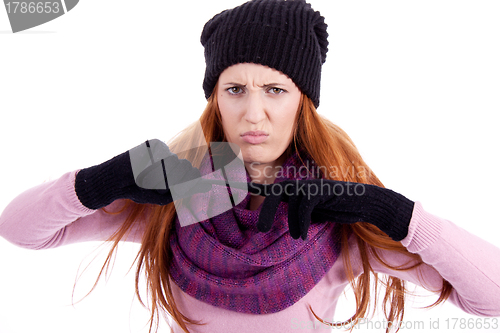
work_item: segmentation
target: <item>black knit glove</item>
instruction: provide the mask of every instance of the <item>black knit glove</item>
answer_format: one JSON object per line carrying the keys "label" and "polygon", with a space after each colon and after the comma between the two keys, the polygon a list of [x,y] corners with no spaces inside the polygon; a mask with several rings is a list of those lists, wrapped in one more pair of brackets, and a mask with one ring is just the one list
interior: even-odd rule
{"label": "black knit glove", "polygon": [[258,230],[262,232],[270,231],[280,201],[288,202],[288,223],[291,236],[295,239],[301,238],[305,240],[311,222],[324,222],[328,221],[342,223],[368,222],[376,226],[394,240],[399,241],[406,237],[414,206],[414,202],[391,190],[373,185],[318,179],[313,180],[289,180],[265,186],[253,186],[258,189],[251,192],[267,196],[264,202],[260,214],[258,224]]}
{"label": "black knit glove", "polygon": [[156,139],[148,141],[101,164],[81,170],[77,173],[75,181],[75,191],[81,203],[89,209],[98,209],[106,206],[118,199],[129,199],[142,204],[147,203],[161,205],[165,205],[173,201],[172,185],[181,184],[175,187],[175,198],[187,197],[195,193],[206,192],[211,189],[211,184],[200,181],[200,171],[192,166],[190,162],[184,159],[179,159],[176,154],[170,152],[168,146],[161,141]]}

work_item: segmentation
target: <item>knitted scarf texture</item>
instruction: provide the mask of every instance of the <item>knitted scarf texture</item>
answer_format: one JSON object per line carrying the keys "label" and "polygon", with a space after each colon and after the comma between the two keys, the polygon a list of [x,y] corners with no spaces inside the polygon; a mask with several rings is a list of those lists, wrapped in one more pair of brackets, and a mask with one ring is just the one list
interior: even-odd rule
{"label": "knitted scarf texture", "polygon": [[[278,312],[293,305],[310,291],[330,269],[340,254],[340,225],[331,222],[319,223],[312,223],[306,240],[299,239],[295,240],[289,235],[286,202],[281,203],[276,214],[272,229],[266,233],[261,233],[257,229],[260,207],[256,210],[248,210],[251,193],[245,193],[245,197],[231,209],[198,223],[182,226],[176,218],[175,229],[170,238],[173,259],[170,269],[172,279],[184,292],[197,299],[217,307],[239,312],[253,314],[262,314]],[[283,172],[276,177],[275,181],[318,178],[312,159],[301,159],[299,154],[295,153],[286,160],[282,167]],[[226,196],[232,191],[227,187],[214,185],[212,191],[200,200],[197,209],[206,211],[220,197]],[[212,171],[210,162],[205,161],[200,168],[202,174]],[[309,166],[309,170],[304,167],[304,162]],[[251,181],[247,172],[247,182]]]}

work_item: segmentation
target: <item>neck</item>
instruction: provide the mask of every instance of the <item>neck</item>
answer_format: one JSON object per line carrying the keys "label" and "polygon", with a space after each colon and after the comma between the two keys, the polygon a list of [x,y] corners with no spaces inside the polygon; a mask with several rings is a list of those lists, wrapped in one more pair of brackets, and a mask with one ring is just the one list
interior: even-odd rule
{"label": "neck", "polygon": [[[275,182],[276,176],[285,160],[286,157],[284,153],[281,157],[274,161],[269,163],[245,163],[245,166],[250,177],[252,182],[256,183],[265,184],[271,184]],[[249,208],[251,210],[256,210],[262,203],[265,199],[265,197],[252,194],[250,199]]]}
{"label": "neck", "polygon": [[259,163],[255,162],[249,163],[245,163],[246,169],[250,177],[252,182],[263,184],[272,184],[274,181],[284,162],[285,158],[285,153],[276,160],[268,163]]}

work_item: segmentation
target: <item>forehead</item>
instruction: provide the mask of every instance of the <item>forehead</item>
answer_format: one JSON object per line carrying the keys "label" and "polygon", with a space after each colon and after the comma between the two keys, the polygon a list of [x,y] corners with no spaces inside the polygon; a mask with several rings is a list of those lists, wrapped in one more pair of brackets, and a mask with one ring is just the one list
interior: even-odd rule
{"label": "forehead", "polygon": [[261,83],[266,82],[276,82],[286,84],[294,84],[292,80],[287,76],[281,72],[277,70],[263,65],[251,63],[238,63],[240,64],[233,65],[227,68],[221,73],[220,78],[221,81],[237,81],[238,83],[247,82],[257,82]]}

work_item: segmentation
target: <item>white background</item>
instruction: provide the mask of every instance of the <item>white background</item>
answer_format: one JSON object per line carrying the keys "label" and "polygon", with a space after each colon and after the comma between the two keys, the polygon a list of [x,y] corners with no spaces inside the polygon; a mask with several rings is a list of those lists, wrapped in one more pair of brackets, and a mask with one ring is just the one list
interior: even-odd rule
{"label": "white background", "polygon": [[[368,163],[386,186],[423,203],[426,210],[445,218],[500,247],[498,201],[500,197],[498,112],[500,108],[500,3],[496,1],[386,1],[349,1],[311,0],[313,7],[324,15],[329,26],[330,49],[323,71],[320,112],[345,129],[355,142]],[[150,138],[168,139],[200,116],[206,103],[201,85],[204,71],[203,49],[198,40],[204,23],[222,10],[239,5],[243,1],[100,1],[82,0],[72,11],[53,21],[21,33],[12,34],[6,12],[0,8],[0,176],[0,211],[19,193],[46,180],[54,179],[66,172],[100,163]],[[138,249],[137,245],[126,245],[120,252],[114,273],[108,283],[101,282],[97,290],[79,304],[70,307],[72,290],[79,265],[90,261],[98,244],[89,243],[42,251],[21,250],[0,238],[0,333],[146,332],[147,312],[133,298],[133,273],[125,275]],[[446,318],[472,318],[449,303],[430,310],[415,309],[408,304],[405,321],[423,320],[429,331],[429,318],[440,321],[440,330],[445,331]],[[104,250],[76,287],[76,299],[85,294],[102,262]],[[354,311],[352,294],[347,293],[349,301],[341,300],[335,320],[347,319]],[[415,302],[415,306],[430,305],[436,298],[426,297]],[[455,329],[460,332],[495,331]]]}

